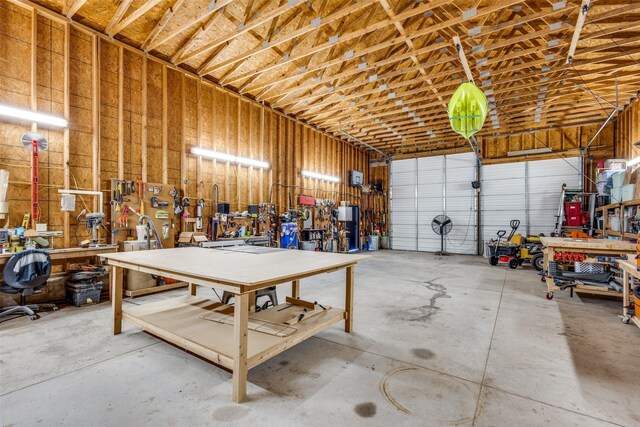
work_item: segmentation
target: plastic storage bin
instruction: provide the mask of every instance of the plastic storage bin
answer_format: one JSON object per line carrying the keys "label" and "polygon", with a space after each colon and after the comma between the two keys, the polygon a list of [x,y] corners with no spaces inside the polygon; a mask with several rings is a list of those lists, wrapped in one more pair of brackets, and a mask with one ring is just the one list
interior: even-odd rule
{"label": "plastic storage bin", "polygon": [[616,172],[611,175],[612,183],[612,187],[615,188],[620,188],[624,185],[625,173],[626,172]]}
{"label": "plastic storage bin", "polygon": [[66,287],[66,293],[67,301],[77,307],[88,304],[98,304],[100,301],[100,296],[102,288],[102,282],[98,281],[94,282],[87,282],[75,283],[67,282]]}
{"label": "plastic storage bin", "polygon": [[611,203],[618,203],[622,202],[622,188],[612,188],[611,191]]}
{"label": "plastic storage bin", "polygon": [[621,199],[623,202],[633,200],[635,185],[633,184],[626,184],[628,185],[623,185],[621,189]]}

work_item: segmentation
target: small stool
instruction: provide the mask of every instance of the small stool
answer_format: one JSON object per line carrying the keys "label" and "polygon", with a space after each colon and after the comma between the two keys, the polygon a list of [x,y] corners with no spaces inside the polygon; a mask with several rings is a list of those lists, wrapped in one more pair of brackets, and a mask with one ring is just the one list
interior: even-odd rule
{"label": "small stool", "polygon": [[[274,307],[278,305],[276,290],[275,286],[267,288],[256,291],[256,308],[258,312],[261,309],[267,309],[269,302],[265,303],[265,305],[260,309],[257,303],[259,298],[264,296],[269,298],[271,305]],[[234,294],[230,292],[224,291],[222,297],[222,304],[228,304],[231,299],[234,298]]]}

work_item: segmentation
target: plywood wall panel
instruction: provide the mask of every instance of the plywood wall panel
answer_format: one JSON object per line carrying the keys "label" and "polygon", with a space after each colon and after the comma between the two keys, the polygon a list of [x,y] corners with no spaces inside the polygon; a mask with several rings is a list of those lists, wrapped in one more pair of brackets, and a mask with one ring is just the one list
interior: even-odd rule
{"label": "plywood wall panel", "polygon": [[617,117],[615,133],[616,134],[615,155],[616,158],[631,159],[640,156],[640,148],[634,144],[640,145],[640,98],[636,98],[632,103],[628,105],[622,113]]}
{"label": "plywood wall panel", "polygon": [[[246,210],[248,205],[269,201],[270,196],[280,211],[286,209],[300,192],[342,200],[359,201],[359,193],[347,186],[348,169],[366,170],[368,159],[367,153],[305,124],[224,89],[193,77],[130,49],[123,49],[115,42],[103,38],[97,43],[94,37],[70,23],[69,56],[65,57],[65,24],[51,21],[28,8],[0,2],[0,59],[11,64],[0,68],[0,102],[27,108],[31,106],[30,62],[32,17],[37,16],[37,50],[39,61],[36,69],[37,109],[59,115],[64,113],[64,63],[69,60],[69,172],[71,188],[92,189],[94,177],[99,177],[99,188],[108,192],[111,179],[121,173],[124,179],[135,180],[142,175],[146,164],[147,182],[162,182],[165,175],[167,184],[183,189],[194,199],[201,197],[207,201],[205,216],[211,212],[211,185],[218,184],[220,191],[220,201],[228,201],[233,209]],[[29,154],[19,146],[20,136],[32,125],[2,121],[0,125],[0,167],[10,168],[11,225],[15,225],[29,207]],[[57,190],[64,185],[63,150],[63,131],[40,129],[50,141],[50,150],[42,155],[41,170],[43,218],[54,229],[61,229],[63,223]],[[269,169],[249,168],[190,155],[192,145],[266,161],[271,165]],[[342,177],[339,184],[300,177],[303,169]],[[71,233],[76,230],[75,215],[71,215]],[[95,77],[97,84],[97,97],[93,94],[92,84]]]}

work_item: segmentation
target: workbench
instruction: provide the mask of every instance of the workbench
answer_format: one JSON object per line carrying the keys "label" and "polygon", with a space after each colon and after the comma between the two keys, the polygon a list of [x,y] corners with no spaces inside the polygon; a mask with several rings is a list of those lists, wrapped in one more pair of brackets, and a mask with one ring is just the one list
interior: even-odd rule
{"label": "workbench", "polygon": [[635,254],[626,261],[619,261],[618,264],[623,272],[623,308],[622,319],[623,323],[628,323],[633,322],[640,328],[640,307],[635,307],[635,315],[631,316],[629,308],[631,299],[631,283],[630,276],[637,280],[636,283],[640,282],[640,273],[636,264]]}
{"label": "workbench", "polygon": [[[113,253],[117,252],[117,246],[113,245],[105,245],[107,246],[82,248],[80,247],[45,250],[49,255],[52,261],[66,261],[74,259],[90,258],[96,256],[101,256],[104,254]],[[8,253],[6,254],[0,254],[0,266],[5,265],[14,254],[12,253]]]}
{"label": "workbench", "polygon": [[[341,321],[345,320],[345,332],[351,333],[353,322],[354,273],[356,263],[367,256],[337,254],[268,248],[256,248],[250,253],[227,249],[209,249],[189,247],[149,251],[130,252],[105,255],[112,268],[113,335],[120,335],[123,319],[139,326],[145,331],[225,368],[233,372],[233,401],[239,403],[246,399],[247,371],[274,356]],[[254,314],[251,310],[255,303],[255,291],[284,283],[292,283],[292,298],[299,298],[301,279],[342,269],[346,270],[346,293],[344,309],[327,307],[321,314],[304,319],[295,325],[295,332],[287,336],[274,336],[251,328],[251,324],[262,321],[281,325],[292,313],[284,304]],[[123,269],[132,269],[190,283],[188,295],[125,309],[122,308]],[[196,296],[196,285],[228,291],[234,294],[234,307]],[[207,320],[207,316],[222,308],[232,313],[228,325]]]}
{"label": "workbench", "polygon": [[[117,252],[117,246],[111,245],[105,246],[83,248],[79,247],[45,250],[49,255],[53,266],[61,265],[61,270],[51,274],[48,284],[42,291],[29,297],[28,302],[34,304],[55,301],[63,301],[66,297],[64,281],[64,277],[68,268],[68,264],[73,261],[78,262],[89,260],[93,260],[104,255]],[[0,282],[2,282],[2,271],[4,266],[14,254],[8,253],[6,254],[0,254]],[[102,289],[106,289],[106,285]]]}
{"label": "workbench", "polygon": [[[546,279],[547,287],[547,299],[553,299],[553,292],[561,289],[555,285],[554,278],[549,272],[549,262],[554,261],[556,252],[565,252],[578,254],[582,254],[595,257],[599,255],[603,256],[626,259],[627,255],[636,253],[636,245],[618,240],[606,239],[578,239],[551,237],[542,237],[541,241],[544,246],[544,269],[547,273]],[[620,296],[620,293],[605,288],[578,284],[573,291],[580,293],[604,296]]]}

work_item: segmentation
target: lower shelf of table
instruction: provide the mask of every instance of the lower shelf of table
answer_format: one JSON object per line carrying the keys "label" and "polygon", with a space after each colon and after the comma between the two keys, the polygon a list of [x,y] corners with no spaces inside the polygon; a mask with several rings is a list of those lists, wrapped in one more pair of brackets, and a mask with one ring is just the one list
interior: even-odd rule
{"label": "lower shelf of table", "polygon": [[[578,285],[573,288],[573,292],[580,294],[586,294],[603,296],[616,297],[622,298],[623,294],[607,288],[585,285]],[[548,292],[558,292],[562,291],[559,287],[555,285],[552,278],[547,278],[547,286]],[[571,288],[567,288],[565,291],[569,292]]]}
{"label": "lower shelf of table", "polygon": [[[207,320],[202,317],[223,304],[204,298],[188,295],[146,304],[123,310],[123,319],[138,325],[144,330],[181,348],[229,369],[233,369],[234,337],[233,326]],[[280,337],[250,330],[247,331],[248,339],[247,365],[249,369],[256,366],[272,357],[329,327],[345,319],[345,310],[332,308],[321,314],[303,321],[295,325],[297,331],[288,337]],[[258,313],[251,313],[251,317],[269,321],[282,323],[291,316],[285,310],[279,313],[274,307]]]}
{"label": "lower shelf of table", "polygon": [[180,288],[188,286],[188,283],[184,282],[175,283],[163,285],[140,289],[134,290],[124,290],[124,295],[129,297],[133,297],[151,294],[160,292],[168,290]]}

